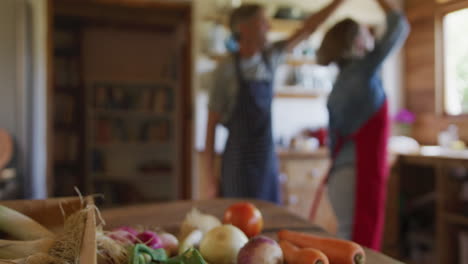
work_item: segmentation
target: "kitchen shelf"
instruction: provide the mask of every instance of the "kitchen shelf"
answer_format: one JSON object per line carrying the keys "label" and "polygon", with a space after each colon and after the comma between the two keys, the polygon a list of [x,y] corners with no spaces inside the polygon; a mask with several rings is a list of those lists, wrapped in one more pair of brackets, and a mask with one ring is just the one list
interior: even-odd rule
{"label": "kitchen shelf", "polygon": [[223,61],[229,56],[231,55],[227,54],[221,54],[213,55],[215,54],[210,54],[208,55],[207,55],[210,59],[218,63]]}
{"label": "kitchen shelf", "polygon": [[299,87],[301,86],[282,86],[284,87],[276,91],[275,92],[275,97],[278,98],[297,98],[312,99],[323,98],[329,95],[327,94],[329,93],[321,92],[313,92]]}
{"label": "kitchen shelf", "polygon": [[451,213],[445,213],[445,220],[451,224],[466,226],[468,227],[468,216],[463,215],[459,214]]}
{"label": "kitchen shelf", "polygon": [[315,99],[323,97],[323,95],[317,94],[307,93],[303,93],[289,92],[291,93],[285,92],[279,92],[281,93],[276,93],[275,96],[277,98],[298,98],[311,99]]}
{"label": "kitchen shelf", "polygon": [[317,63],[315,59],[309,58],[287,58],[285,62],[287,65],[294,66],[300,66],[304,65],[315,64]]}
{"label": "kitchen shelf", "polygon": [[[316,60],[311,58],[286,58],[285,62],[284,63],[291,66],[299,66],[311,64],[316,64]],[[228,54],[208,54],[207,56],[212,60],[219,63],[220,62],[224,61],[224,60],[231,55]]]}
{"label": "kitchen shelf", "polygon": [[[285,19],[269,18],[270,23],[271,27],[270,31],[272,32],[285,33],[290,34],[301,27],[303,23],[303,20]],[[220,15],[208,15],[203,18],[203,20],[208,21],[217,21],[221,23],[227,28],[229,28],[228,24],[228,20],[226,16]]]}
{"label": "kitchen shelf", "polygon": [[302,26],[303,20],[280,19],[278,19],[272,18],[271,20],[270,18],[271,30],[273,32],[277,32],[286,33],[290,34],[297,30]]}

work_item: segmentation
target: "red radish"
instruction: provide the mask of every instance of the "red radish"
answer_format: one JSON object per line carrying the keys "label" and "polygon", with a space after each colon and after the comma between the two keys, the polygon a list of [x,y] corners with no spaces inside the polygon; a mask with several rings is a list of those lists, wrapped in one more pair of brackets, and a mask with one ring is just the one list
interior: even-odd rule
{"label": "red radish", "polygon": [[156,249],[163,248],[162,242],[158,235],[154,232],[150,231],[146,231],[139,233],[137,236],[138,240],[145,244],[149,247],[153,249]]}

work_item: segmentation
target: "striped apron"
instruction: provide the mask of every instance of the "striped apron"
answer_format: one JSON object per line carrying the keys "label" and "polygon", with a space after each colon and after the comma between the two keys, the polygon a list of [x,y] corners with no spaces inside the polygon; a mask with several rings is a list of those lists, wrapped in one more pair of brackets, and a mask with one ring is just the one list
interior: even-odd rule
{"label": "striped apron", "polygon": [[250,198],[264,200],[276,203],[280,202],[278,162],[274,149],[272,129],[271,107],[273,95],[273,70],[265,55],[261,54],[264,62],[271,74],[271,79],[263,81],[248,81],[244,79],[240,67],[240,60],[239,55],[235,54],[234,59],[239,88],[238,95],[235,108],[226,126],[229,131],[229,135],[223,156],[222,165],[221,192],[223,197],[236,198]]}

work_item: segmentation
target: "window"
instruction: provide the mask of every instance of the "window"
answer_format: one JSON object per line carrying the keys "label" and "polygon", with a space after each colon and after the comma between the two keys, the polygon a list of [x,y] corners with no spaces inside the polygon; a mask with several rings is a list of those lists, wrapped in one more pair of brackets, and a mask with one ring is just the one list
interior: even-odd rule
{"label": "window", "polygon": [[450,115],[468,114],[468,30],[468,8],[466,8],[449,13],[445,16],[443,21],[444,43],[444,83],[445,112]]}

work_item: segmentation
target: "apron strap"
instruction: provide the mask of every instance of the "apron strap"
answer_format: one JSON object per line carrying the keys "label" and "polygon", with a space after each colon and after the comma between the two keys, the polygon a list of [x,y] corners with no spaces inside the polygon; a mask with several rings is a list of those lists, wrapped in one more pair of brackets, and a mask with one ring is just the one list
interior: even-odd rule
{"label": "apron strap", "polygon": [[346,137],[343,137],[338,134],[338,131],[336,131],[337,138],[337,142],[333,150],[332,149],[331,158],[332,158],[331,165],[326,174],[324,178],[320,183],[317,189],[317,191],[312,203],[312,207],[310,213],[309,219],[314,221],[320,203],[323,196],[323,194],[325,187],[328,182],[333,166],[333,164],[337,157],[340,151],[346,143],[352,140],[355,135],[355,133],[352,134]]}
{"label": "apron strap", "polygon": [[274,73],[273,68],[270,61],[269,62],[268,55],[267,57],[266,51],[263,51],[261,55],[262,57],[263,62],[265,65],[267,69],[271,75],[272,80],[273,79]]}
{"label": "apron strap", "polygon": [[[236,75],[240,86],[242,86],[246,81],[242,73],[241,65],[240,60],[240,56],[238,52],[232,54],[235,66]],[[274,73],[273,68],[271,64],[265,51],[262,51],[261,54],[262,60],[267,69],[271,76],[272,81],[273,79]]]}

